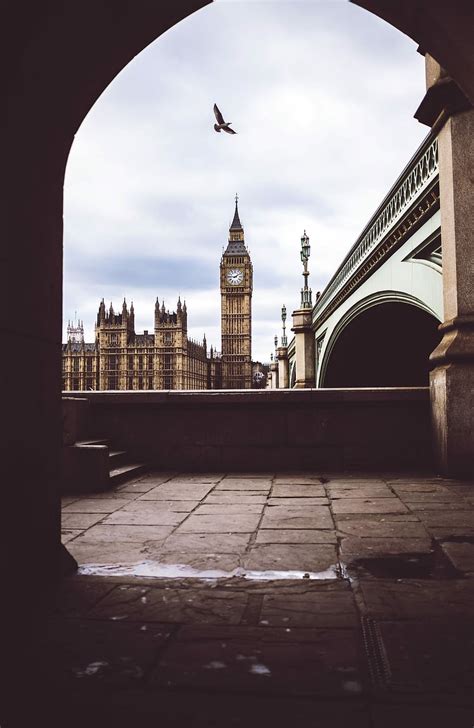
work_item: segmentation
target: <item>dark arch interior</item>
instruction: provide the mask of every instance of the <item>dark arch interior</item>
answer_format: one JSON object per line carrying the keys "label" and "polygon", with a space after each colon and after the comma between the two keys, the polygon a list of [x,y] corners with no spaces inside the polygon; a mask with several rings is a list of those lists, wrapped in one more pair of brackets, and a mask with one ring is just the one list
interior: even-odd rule
{"label": "dark arch interior", "polygon": [[390,302],[377,305],[363,312],[351,321],[338,338],[330,355],[322,387],[350,387],[425,386],[429,385],[429,356],[441,339],[438,329],[438,321],[431,315],[413,305],[397,302]]}

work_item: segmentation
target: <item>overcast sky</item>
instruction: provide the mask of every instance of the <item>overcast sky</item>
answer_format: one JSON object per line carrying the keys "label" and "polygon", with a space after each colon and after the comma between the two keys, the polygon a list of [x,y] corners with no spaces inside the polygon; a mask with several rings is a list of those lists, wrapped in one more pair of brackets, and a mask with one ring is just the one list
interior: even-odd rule
{"label": "overcast sky", "polygon": [[[280,307],[285,302],[289,313],[299,305],[302,267],[299,258],[300,238],[305,228],[311,240],[310,285],[321,291],[402,169],[428,131],[412,117],[424,93],[424,64],[415,43],[371,14],[343,0],[292,2],[219,0],[176,25],[136,57],[109,86],[87,116],[76,137],[68,163],[65,186],[65,239],[64,318],[83,318],[88,341],[94,340],[94,324],[100,298],[120,309],[123,298],[134,301],[137,333],[152,328],[155,297],[174,310],[178,295],[187,300],[189,335],[220,348],[219,261],[233,214],[235,192],[239,192],[239,210],[254,268],[253,315],[253,358],[268,362],[275,333],[280,334]],[[238,133],[233,136],[213,131],[215,101]]]}

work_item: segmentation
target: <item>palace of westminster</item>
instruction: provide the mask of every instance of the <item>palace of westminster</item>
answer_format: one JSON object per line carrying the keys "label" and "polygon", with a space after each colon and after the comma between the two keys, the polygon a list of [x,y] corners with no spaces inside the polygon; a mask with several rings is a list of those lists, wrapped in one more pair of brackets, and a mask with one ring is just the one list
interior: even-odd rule
{"label": "palace of westminster", "polygon": [[230,227],[228,243],[220,262],[221,318],[221,354],[211,347],[208,352],[205,336],[202,342],[197,342],[188,337],[186,303],[178,299],[176,311],[170,312],[156,300],[153,333],[135,334],[133,302],[129,309],[124,299],[120,313],[115,313],[112,303],[107,311],[103,298],[100,304],[96,322],[94,343],[85,343],[83,322],[69,323],[67,331],[68,341],[63,346],[63,391],[122,390],[246,389],[264,384],[265,380],[261,365],[251,363],[251,304],[253,281],[253,269],[238,211],[238,199],[236,195],[234,216]]}

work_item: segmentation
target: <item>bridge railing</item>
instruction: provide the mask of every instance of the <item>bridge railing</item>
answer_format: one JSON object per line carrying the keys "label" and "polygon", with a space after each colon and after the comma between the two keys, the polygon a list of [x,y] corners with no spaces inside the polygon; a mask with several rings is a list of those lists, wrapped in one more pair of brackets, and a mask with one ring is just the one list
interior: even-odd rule
{"label": "bridge railing", "polygon": [[378,245],[437,176],[438,172],[438,140],[430,132],[392,187],[331,279],[321,295],[313,310],[313,320],[317,319],[341,289]]}

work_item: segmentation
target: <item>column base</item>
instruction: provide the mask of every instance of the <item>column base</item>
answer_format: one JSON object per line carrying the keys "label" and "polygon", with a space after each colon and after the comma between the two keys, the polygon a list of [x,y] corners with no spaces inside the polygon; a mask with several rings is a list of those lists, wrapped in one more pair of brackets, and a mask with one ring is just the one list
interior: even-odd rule
{"label": "column base", "polygon": [[431,405],[434,453],[439,468],[443,475],[461,478],[474,478],[474,368],[472,364],[467,362],[445,364],[437,367],[430,372]]}

